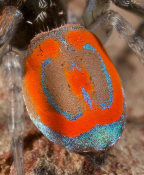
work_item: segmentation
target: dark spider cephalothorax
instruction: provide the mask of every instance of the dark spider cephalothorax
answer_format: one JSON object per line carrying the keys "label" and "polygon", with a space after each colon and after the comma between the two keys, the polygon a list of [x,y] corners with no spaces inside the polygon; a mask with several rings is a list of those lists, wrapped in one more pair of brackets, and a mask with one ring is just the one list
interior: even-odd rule
{"label": "dark spider cephalothorax", "polygon": [[[27,71],[29,67],[29,58],[33,59],[34,64],[37,70],[38,67],[36,58],[40,58],[46,56],[46,60],[43,60],[39,66],[43,65],[41,79],[43,85],[44,82],[43,90],[48,97],[47,98],[50,105],[61,114],[65,115],[68,120],[74,122],[83,115],[79,113],[73,117],[67,111],[73,111],[76,109],[70,108],[66,111],[60,110],[64,100],[56,102],[53,99],[56,93],[51,90],[58,88],[53,86],[48,92],[47,88],[49,87],[47,80],[53,84],[53,78],[48,78],[54,74],[52,74],[45,80],[46,75],[45,70],[54,70],[57,77],[62,73],[57,69],[60,67],[61,69],[69,79],[67,88],[73,89],[75,82],[71,81],[71,75],[67,69],[71,69],[75,74],[81,76],[81,82],[85,72],[84,67],[88,66],[87,70],[90,72],[96,68],[104,72],[105,80],[99,80],[101,88],[97,87],[100,90],[104,100],[106,95],[102,93],[104,91],[108,93],[110,97],[110,100],[106,100],[104,105],[101,101],[103,101],[95,91],[92,95],[98,97],[97,101],[103,110],[106,109],[110,109],[109,103],[112,104],[113,95],[112,84],[106,69],[109,69],[104,65],[102,55],[107,57],[105,52],[101,43],[104,44],[109,37],[114,27],[121,36],[136,54],[138,55],[142,62],[144,62],[144,40],[140,37],[137,34],[130,24],[119,14],[117,12],[110,10],[108,11],[110,0],[84,0],[86,6],[82,15],[78,18],[69,10],[68,5],[73,0],[0,0],[0,60],[3,60],[4,74],[7,85],[8,99],[8,120],[9,128],[12,138],[12,149],[15,159],[16,174],[24,174],[23,165],[22,135],[24,131],[23,105],[22,90],[22,70],[19,58],[22,56],[21,51],[28,50],[25,55],[25,75],[27,75]],[[46,133],[46,128],[45,128],[33,119],[31,115],[37,115],[35,111],[31,109],[34,106],[28,101],[29,97],[27,85],[27,78],[23,86],[24,92],[24,96],[28,111],[30,110],[29,114],[36,126],[52,141],[80,154],[85,155],[91,158],[95,165],[95,169],[100,164],[102,164],[107,152],[116,142],[120,137],[125,124],[125,103],[123,97],[121,101],[121,118],[119,121],[121,125],[115,139],[107,139],[107,141],[100,141],[110,136],[110,134],[106,135],[97,143],[97,148],[92,149],[91,145],[89,145],[86,136],[81,139],[81,137],[73,138],[77,134],[69,134],[71,138],[69,140],[67,132],[61,137],[63,131],[59,134],[55,135],[55,138]],[[115,5],[144,17],[144,4],[129,0],[111,0]],[[77,80],[77,88],[74,92],[81,99],[81,95],[90,109],[87,111],[92,110],[92,103],[91,96],[87,93],[92,91],[91,85],[79,87]],[[87,62],[81,58],[78,62],[74,61],[71,61],[71,59],[75,60],[75,57],[83,57],[85,54],[88,59],[88,53],[92,58],[97,54],[99,63],[94,62]],[[49,67],[53,57],[57,57],[57,48],[65,59],[64,63],[60,56],[60,61],[52,63],[55,65],[60,66],[57,68]],[[88,76],[86,73],[84,79],[87,85],[88,81],[93,82],[95,77],[90,76],[88,80],[85,80]],[[93,46],[94,36],[98,37],[97,42],[97,49]],[[62,91],[66,94],[66,88],[63,88],[64,84],[57,89]],[[82,94],[79,95],[77,89],[81,87]],[[83,146],[78,142],[83,142],[83,139],[87,146]],[[106,122],[101,120],[101,125],[105,126]],[[98,71],[98,78],[103,79],[103,78]],[[61,42],[62,46],[58,48],[57,44]],[[123,96],[123,91],[120,87],[121,96]],[[33,40],[32,39],[37,33],[40,33]],[[81,105],[77,111],[83,110]],[[104,89],[102,88],[108,84],[108,88]],[[77,106],[77,100],[72,103]],[[115,127],[109,130],[111,134]],[[74,146],[74,141],[77,141],[77,146]],[[55,133],[48,130],[53,136]],[[72,78],[78,79],[74,74]],[[41,34],[41,31],[49,31]],[[66,51],[69,51],[67,57],[66,55]],[[56,103],[61,104],[60,108]],[[93,64],[98,64],[94,68]],[[61,129],[57,129],[53,131],[58,131]],[[84,66],[80,65],[84,62]],[[37,120],[42,116],[38,116]],[[90,37],[85,39],[85,36]],[[82,54],[82,49],[85,49]],[[33,63],[31,66],[34,69]],[[85,43],[83,46],[81,42]],[[91,74],[94,76],[93,71]],[[89,34],[87,30],[91,32]],[[92,143],[94,141],[90,139]],[[45,50],[48,45],[49,47]],[[71,68],[69,65],[71,63]],[[103,128],[104,133],[105,128]]]}

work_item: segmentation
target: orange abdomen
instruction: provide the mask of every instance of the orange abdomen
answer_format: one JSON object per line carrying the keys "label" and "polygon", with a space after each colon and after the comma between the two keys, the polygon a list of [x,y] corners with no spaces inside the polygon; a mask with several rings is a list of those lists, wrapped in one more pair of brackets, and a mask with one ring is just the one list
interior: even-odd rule
{"label": "orange abdomen", "polygon": [[125,105],[124,96],[119,77],[117,72],[99,40],[92,34],[85,29],[85,28],[78,25],[67,25],[49,32],[41,33],[32,40],[25,58],[25,69],[26,73],[23,84],[25,102],[30,116],[32,120],[41,131],[48,139],[69,149],[76,151],[81,151],[104,150],[108,147],[111,147],[120,138],[125,122],[124,120],[125,116]]}

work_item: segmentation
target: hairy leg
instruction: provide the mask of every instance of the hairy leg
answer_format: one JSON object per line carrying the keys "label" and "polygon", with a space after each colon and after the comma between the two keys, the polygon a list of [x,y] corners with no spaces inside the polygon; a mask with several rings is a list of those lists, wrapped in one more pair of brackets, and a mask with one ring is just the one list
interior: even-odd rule
{"label": "hairy leg", "polygon": [[22,92],[22,71],[20,63],[20,59],[19,55],[16,52],[10,51],[3,56],[3,70],[4,78],[6,83],[7,91],[7,98],[8,120],[8,124],[9,134],[11,138],[11,143],[13,156],[14,160],[15,174],[19,175],[24,175],[23,160],[23,138],[22,138],[24,131],[25,127],[24,112],[24,108]]}
{"label": "hairy leg", "polygon": [[3,52],[6,46],[8,45],[14,34],[15,33],[19,23],[20,23],[23,17],[22,13],[19,10],[12,6],[12,7],[9,6],[5,8],[2,14],[2,16],[0,16],[0,59],[3,54]]}
{"label": "hairy leg", "polygon": [[124,9],[129,11],[133,13],[135,13],[143,17],[144,19],[144,1],[143,0],[139,0],[138,2],[134,0],[112,0],[113,3],[117,6]]}
{"label": "hairy leg", "polygon": [[109,8],[110,0],[89,0],[87,4],[87,6],[84,13],[83,18],[85,25],[85,26],[87,29],[100,14],[101,16],[101,13],[105,11]]}
{"label": "hairy leg", "polygon": [[139,57],[144,64],[144,39],[139,36],[138,35],[135,30],[130,24],[129,22],[124,19],[121,15],[116,12],[112,11],[109,11],[107,17],[107,19],[113,26],[117,31],[120,35],[122,39],[123,38],[129,46]]}
{"label": "hairy leg", "polygon": [[88,30],[94,34],[94,35],[98,37],[100,41],[104,44],[107,40],[111,34],[112,32],[113,27],[111,23],[105,19],[107,19],[107,13],[103,13],[105,14],[100,15],[93,24],[89,26]]}
{"label": "hairy leg", "polygon": [[[118,13],[111,10],[112,11],[108,11],[103,14],[103,23],[102,21],[101,26],[99,24],[99,27],[102,27],[101,28],[101,31],[100,28],[98,32],[100,33],[102,32],[104,38],[104,31],[106,32],[107,29],[112,25],[117,31],[120,35],[120,37],[124,39],[125,41],[134,52],[136,53],[143,63],[144,63],[144,39],[139,36],[136,32],[135,30],[128,21],[127,21],[119,14]],[[99,35],[97,32],[97,28],[94,26],[98,26],[98,23],[97,20],[94,24],[89,27],[91,32],[98,36],[103,37]],[[99,38],[100,40],[104,40],[103,38]],[[108,38],[108,35],[107,36]]]}
{"label": "hairy leg", "polygon": [[6,53],[4,56],[3,55],[5,53],[5,49],[9,43],[17,29],[18,25],[21,21],[23,17],[22,13],[16,8],[12,6],[9,6],[4,9],[4,10],[1,17],[0,15],[0,60],[2,56],[3,56],[3,70],[4,76],[6,83],[7,89],[8,103],[7,101],[8,111],[8,126],[11,139],[12,147],[12,152],[14,157],[15,173],[23,175],[24,174],[23,165],[23,144],[22,135],[24,131],[24,116],[23,118],[24,108],[22,94],[22,86],[21,88],[22,76],[21,67],[19,62],[20,60],[19,55],[16,53],[11,51]]}

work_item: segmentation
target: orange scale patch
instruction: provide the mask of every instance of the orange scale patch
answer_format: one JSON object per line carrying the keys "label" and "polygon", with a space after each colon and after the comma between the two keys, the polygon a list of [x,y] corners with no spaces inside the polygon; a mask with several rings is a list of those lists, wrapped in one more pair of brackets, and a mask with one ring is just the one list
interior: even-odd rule
{"label": "orange scale patch", "polygon": [[69,83],[71,88],[73,92],[76,96],[81,96],[82,92],[81,88],[84,87],[87,92],[91,92],[94,91],[92,84],[90,82],[90,77],[87,71],[83,68],[82,68],[80,72],[77,68],[73,68],[75,69],[72,71],[65,71],[65,75],[66,75],[68,82]]}

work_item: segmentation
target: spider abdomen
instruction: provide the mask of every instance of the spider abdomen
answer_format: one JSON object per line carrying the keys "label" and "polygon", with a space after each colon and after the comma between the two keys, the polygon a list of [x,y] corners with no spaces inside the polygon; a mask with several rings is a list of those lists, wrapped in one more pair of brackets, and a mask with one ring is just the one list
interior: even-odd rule
{"label": "spider abdomen", "polygon": [[32,40],[25,57],[25,72],[26,72],[23,84],[23,89],[25,101],[29,114],[32,120],[38,128],[47,138],[53,142],[61,145],[68,149],[79,152],[88,151],[92,152],[93,151],[105,150],[115,144],[119,139],[125,124],[125,104],[123,92],[118,74],[112,63],[98,39],[83,27],[78,25],[67,25],[60,28],[47,32],[42,33],[38,35]]}

